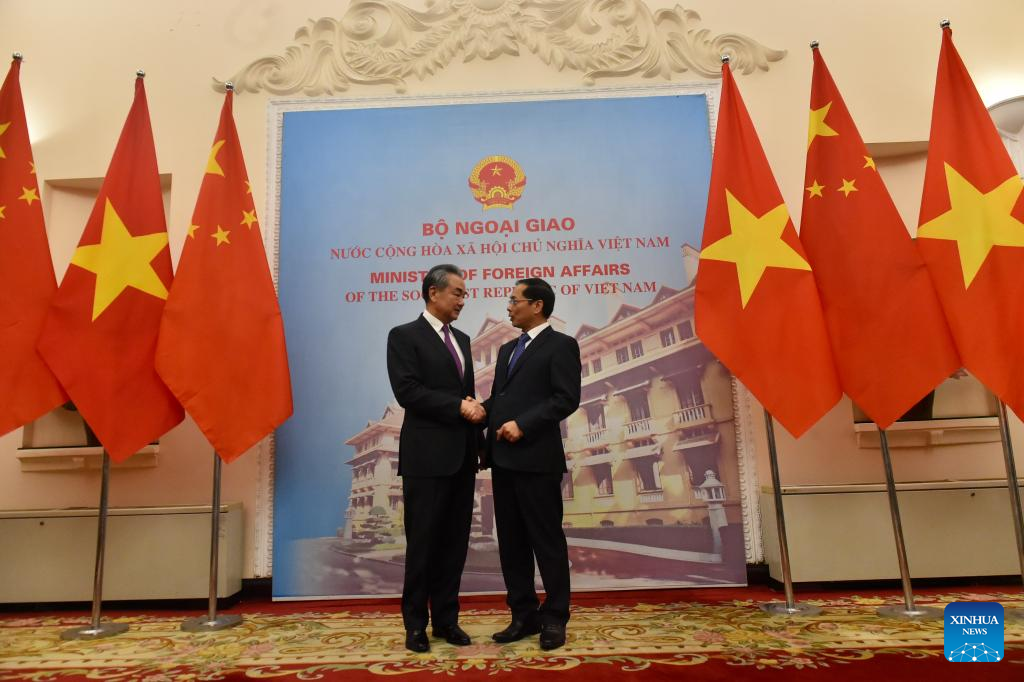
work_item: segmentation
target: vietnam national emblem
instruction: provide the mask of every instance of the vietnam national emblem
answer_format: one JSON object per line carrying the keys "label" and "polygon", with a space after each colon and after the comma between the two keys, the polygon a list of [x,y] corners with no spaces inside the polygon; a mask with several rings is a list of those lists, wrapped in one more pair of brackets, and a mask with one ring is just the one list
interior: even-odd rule
{"label": "vietnam national emblem", "polygon": [[512,208],[514,204],[522,195],[526,182],[526,178],[520,165],[509,156],[495,156],[484,157],[474,167],[469,177],[469,185],[475,198],[485,210],[495,208]]}

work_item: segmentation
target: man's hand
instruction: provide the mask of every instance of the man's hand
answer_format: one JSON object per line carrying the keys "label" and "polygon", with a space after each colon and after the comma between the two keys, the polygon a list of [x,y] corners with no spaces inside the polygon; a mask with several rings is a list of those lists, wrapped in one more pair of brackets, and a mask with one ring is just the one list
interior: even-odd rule
{"label": "man's hand", "polygon": [[495,435],[497,440],[505,440],[510,443],[515,443],[523,437],[523,433],[516,421],[512,420],[504,423],[497,431]]}
{"label": "man's hand", "polygon": [[468,421],[475,424],[483,422],[486,417],[486,412],[481,404],[469,395],[461,403],[460,410],[461,416]]}

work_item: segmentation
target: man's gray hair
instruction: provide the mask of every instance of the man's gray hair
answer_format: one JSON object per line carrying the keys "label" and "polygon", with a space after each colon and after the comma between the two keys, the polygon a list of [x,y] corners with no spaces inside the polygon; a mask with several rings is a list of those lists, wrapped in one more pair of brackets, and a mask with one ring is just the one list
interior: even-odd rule
{"label": "man's gray hair", "polygon": [[440,291],[446,289],[448,285],[448,279],[450,275],[462,276],[462,271],[456,266],[452,264],[440,264],[432,267],[424,277],[422,284],[422,293],[424,301],[429,301],[429,291],[432,286]]}

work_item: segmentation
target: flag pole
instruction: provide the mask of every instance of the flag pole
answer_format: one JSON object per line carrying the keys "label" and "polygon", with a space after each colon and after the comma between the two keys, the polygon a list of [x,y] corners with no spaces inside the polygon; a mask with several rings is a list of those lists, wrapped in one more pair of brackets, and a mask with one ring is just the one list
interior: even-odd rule
{"label": "flag pole", "polygon": [[[103,452],[100,499],[98,513],[98,524],[91,620],[91,624],[62,631],[60,635],[62,640],[90,640],[103,638],[119,634],[128,630],[128,623],[101,622],[101,611],[108,504],[110,465],[109,453],[104,447]],[[99,442],[91,428],[85,423],[87,444],[96,446]]]}
{"label": "flag pole", "polygon": [[887,436],[884,429],[878,428],[886,480],[886,486],[893,527],[904,600],[904,608],[897,606],[883,606],[877,609],[878,615],[885,617],[912,620],[941,619],[944,615],[941,610],[931,607],[923,607],[915,605],[899,508]]}
{"label": "flag pole", "polygon": [[[1007,476],[1007,485],[1018,553],[1018,560],[1023,581],[1024,579],[1024,517],[1022,517],[1022,505],[1012,443],[1010,436],[1007,408],[1003,401],[999,399],[999,420],[1000,432]],[[1005,618],[1015,620],[1024,620],[1024,608],[1005,609]]]}
{"label": "flag pole", "polygon": [[766,408],[764,414],[767,433],[777,530],[779,539],[781,563],[785,596],[785,602],[767,602],[759,604],[762,610],[773,615],[789,615],[812,616],[821,613],[821,608],[805,603],[795,602],[787,537],[780,480],[776,442],[774,433],[773,418]]}
{"label": "flag pole", "polygon": [[235,614],[217,614],[217,598],[219,563],[220,509],[222,463],[220,458],[215,451],[213,455],[214,462],[213,485],[211,516],[211,540],[208,610],[207,616],[199,616],[187,619],[181,624],[181,630],[187,632],[208,632],[226,629],[239,625],[242,621],[242,616]]}
{"label": "flag pole", "polygon": [[[207,615],[186,619],[181,626],[182,630],[188,632],[203,632],[223,630],[239,625],[242,621],[241,615],[217,615],[217,599],[219,564],[220,509],[222,461],[215,450],[213,456],[214,463],[211,514],[211,538],[208,607]],[[227,91],[234,91],[234,84],[229,81],[224,84]]]}

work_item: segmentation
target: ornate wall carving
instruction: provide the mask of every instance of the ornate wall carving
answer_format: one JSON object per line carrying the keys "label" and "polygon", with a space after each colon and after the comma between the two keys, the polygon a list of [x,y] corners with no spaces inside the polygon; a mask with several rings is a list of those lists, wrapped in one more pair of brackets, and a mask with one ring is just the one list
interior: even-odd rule
{"label": "ornate wall carving", "polygon": [[[721,54],[730,54],[733,70],[744,73],[768,69],[770,63],[781,60],[787,52],[769,48],[747,36],[733,33],[712,34],[696,12],[679,6],[653,11],[639,0],[428,0],[427,11],[417,11],[391,0],[356,0],[340,20],[328,17],[312,20],[297,30],[294,43],[286,48],[283,55],[266,56],[248,64],[231,77],[238,91],[319,96],[347,91],[352,85],[390,85],[398,92],[406,92],[408,79],[425,80],[456,61],[488,60],[529,52],[557,71],[579,71],[586,86],[603,79],[633,76],[669,79],[686,72],[710,78],[719,76]],[[224,81],[214,80],[214,89],[222,90]]]}

